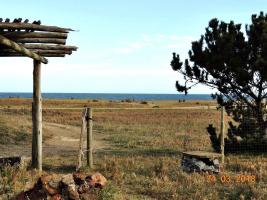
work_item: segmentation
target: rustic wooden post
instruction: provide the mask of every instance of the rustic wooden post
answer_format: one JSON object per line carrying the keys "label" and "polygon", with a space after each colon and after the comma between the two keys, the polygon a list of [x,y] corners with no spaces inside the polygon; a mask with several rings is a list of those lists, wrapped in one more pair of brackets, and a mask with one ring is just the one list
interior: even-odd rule
{"label": "rustic wooden post", "polygon": [[92,108],[88,108],[87,115],[87,166],[91,168],[93,168],[93,138],[92,134],[93,130],[93,126],[92,113]]}
{"label": "rustic wooden post", "polygon": [[32,115],[32,125],[33,123],[32,132],[32,167],[42,171],[42,108],[41,87],[41,62],[36,60],[34,60],[33,81],[33,94]]}
{"label": "rustic wooden post", "polygon": [[78,157],[78,161],[76,169],[77,172],[82,166],[83,150],[83,138],[85,133],[86,125],[87,111],[88,113],[87,109],[84,109],[82,113],[82,121],[81,128],[80,139],[79,148]]}
{"label": "rustic wooden post", "polygon": [[221,127],[220,142],[220,146],[222,158],[221,161],[222,159],[222,164],[224,164],[224,144],[225,146],[224,141],[224,137],[225,139],[224,134],[224,115],[225,109],[223,105],[221,108]]}

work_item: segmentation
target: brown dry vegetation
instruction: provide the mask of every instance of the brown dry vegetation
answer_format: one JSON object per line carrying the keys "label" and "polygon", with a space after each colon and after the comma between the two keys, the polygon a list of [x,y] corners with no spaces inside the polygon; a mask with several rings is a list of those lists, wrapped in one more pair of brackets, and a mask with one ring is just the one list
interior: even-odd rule
{"label": "brown dry vegetation", "polygon": [[[100,199],[206,199],[267,199],[267,155],[227,155],[221,175],[216,175],[217,180],[214,184],[207,181],[207,174],[187,174],[180,169],[181,152],[185,150],[199,150],[212,151],[206,128],[212,122],[218,129],[220,121],[220,113],[213,109],[188,109],[174,110],[170,109],[162,110],[156,108],[151,110],[106,110],[97,109],[93,111],[94,129],[94,135],[97,140],[102,140],[98,144],[104,146],[95,150],[94,157],[95,170],[104,174],[110,182],[109,187],[104,190]],[[144,103],[140,102],[118,102],[83,100],[46,100],[44,104],[43,117],[45,122],[67,125],[80,126],[81,109],[85,106],[113,108],[117,107],[145,107],[149,108],[157,106],[163,108],[189,106],[215,105],[215,103],[202,101],[194,102],[161,101]],[[31,101],[22,99],[0,99],[0,107],[5,109],[0,111],[0,129],[3,133],[8,132],[8,143],[0,144],[2,153],[9,154],[8,149],[19,153],[22,147],[30,152],[30,109]],[[44,142],[44,169],[48,171],[64,173],[74,170],[77,159],[77,152],[75,147],[63,148],[55,152],[57,146],[47,146]],[[256,175],[256,182],[246,182],[242,183],[234,181],[238,175]],[[21,130],[27,131],[26,140],[17,141],[15,136]],[[231,183],[221,183],[220,178],[224,174],[231,178]],[[44,128],[44,138],[48,140],[53,137],[53,133]],[[80,109],[48,109],[47,108],[63,108],[82,108]],[[17,192],[22,187],[16,187]],[[58,146],[62,146],[59,141]],[[76,137],[79,138],[79,132]]]}

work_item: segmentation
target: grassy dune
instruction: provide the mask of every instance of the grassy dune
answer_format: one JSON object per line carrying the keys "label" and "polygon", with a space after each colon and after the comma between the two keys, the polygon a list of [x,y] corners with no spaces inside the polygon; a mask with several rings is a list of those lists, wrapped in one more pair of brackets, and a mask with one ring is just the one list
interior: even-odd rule
{"label": "grassy dune", "polygon": [[[120,107],[155,108],[151,110],[107,110],[97,109],[93,111],[94,129],[94,136],[103,147],[94,152],[95,170],[104,174],[110,182],[103,194],[101,199],[203,199],[267,199],[267,155],[227,155],[220,175],[215,175],[216,181],[214,182],[207,178],[209,174],[200,174],[196,173],[190,174],[183,172],[180,167],[181,153],[185,150],[199,150],[212,151],[206,128],[211,122],[218,130],[220,121],[220,113],[213,109],[186,109],[174,110],[170,109],[162,110],[156,108],[162,108],[196,106],[214,106],[216,102],[197,101],[184,102],[170,101],[144,102],[117,102],[90,100],[46,100],[44,104],[43,117],[45,122],[70,126],[80,126],[81,109],[45,109],[49,108],[83,108],[84,106],[116,108]],[[30,152],[30,143],[31,133],[30,129],[31,115],[30,111],[31,101],[23,99],[0,99],[0,108],[4,108],[0,112],[0,136],[7,139],[0,145],[7,155],[10,148],[19,153],[22,147],[29,150],[24,153]],[[64,149],[54,152],[54,146],[44,146],[44,169],[51,172],[66,173],[74,169],[77,159],[77,152],[75,148]],[[44,139],[52,137],[53,133],[49,132],[44,127]],[[245,177],[251,175],[256,176],[256,180],[240,179],[241,175]],[[24,181],[28,172],[23,172]],[[229,181],[223,181],[226,176]],[[20,190],[21,186],[15,189]]]}

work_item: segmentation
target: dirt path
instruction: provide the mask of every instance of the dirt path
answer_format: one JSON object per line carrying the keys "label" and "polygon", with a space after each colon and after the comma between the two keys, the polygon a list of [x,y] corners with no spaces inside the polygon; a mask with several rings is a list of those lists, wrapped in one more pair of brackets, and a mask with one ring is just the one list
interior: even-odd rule
{"label": "dirt path", "polygon": [[[44,122],[43,124],[44,144],[43,142],[44,149],[47,145],[48,146],[55,148],[56,151],[63,150],[66,148],[69,149],[74,149],[78,151],[81,128],[77,126],[68,125],[64,125],[55,123]],[[94,151],[102,150],[109,147],[109,146],[104,140],[104,136],[101,134],[95,132],[93,136],[93,147]],[[84,148],[87,142],[84,141]],[[84,136],[84,140],[86,139],[86,136]]]}
{"label": "dirt path", "polygon": [[[51,155],[66,155],[64,156],[72,155],[76,155],[78,151],[81,128],[82,127],[76,126],[59,124],[57,123],[43,122],[43,150],[44,156]],[[22,141],[18,143],[12,144],[0,144],[0,156],[15,156],[19,155],[24,156],[31,156],[31,121],[25,117],[17,116],[10,117],[6,115],[1,115],[1,119],[6,125],[6,127],[10,127],[20,129],[23,127],[28,130],[30,134],[27,141]],[[106,142],[104,134],[94,131],[93,134],[93,148],[94,152],[100,151],[104,151],[106,149],[110,149],[110,145]],[[84,150],[86,146],[86,136],[84,136]]]}

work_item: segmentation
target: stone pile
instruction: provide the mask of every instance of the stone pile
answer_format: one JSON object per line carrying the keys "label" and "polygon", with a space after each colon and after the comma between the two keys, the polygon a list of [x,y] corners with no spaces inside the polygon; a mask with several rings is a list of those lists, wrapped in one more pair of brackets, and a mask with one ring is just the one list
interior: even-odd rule
{"label": "stone pile", "polygon": [[219,160],[217,159],[201,158],[197,157],[183,156],[181,166],[184,171],[189,172],[208,172],[219,173],[220,171],[220,167]]}
{"label": "stone pile", "polygon": [[95,189],[101,189],[107,184],[107,180],[103,175],[99,173],[95,173],[90,175],[82,173],[76,173],[72,174],[68,174],[62,176],[53,174],[49,175],[45,175],[41,176],[32,188],[26,191],[19,194],[16,199],[19,200],[44,200],[48,199],[53,200],[76,200],[85,199],[83,200],[92,199],[93,192],[91,192]]}

